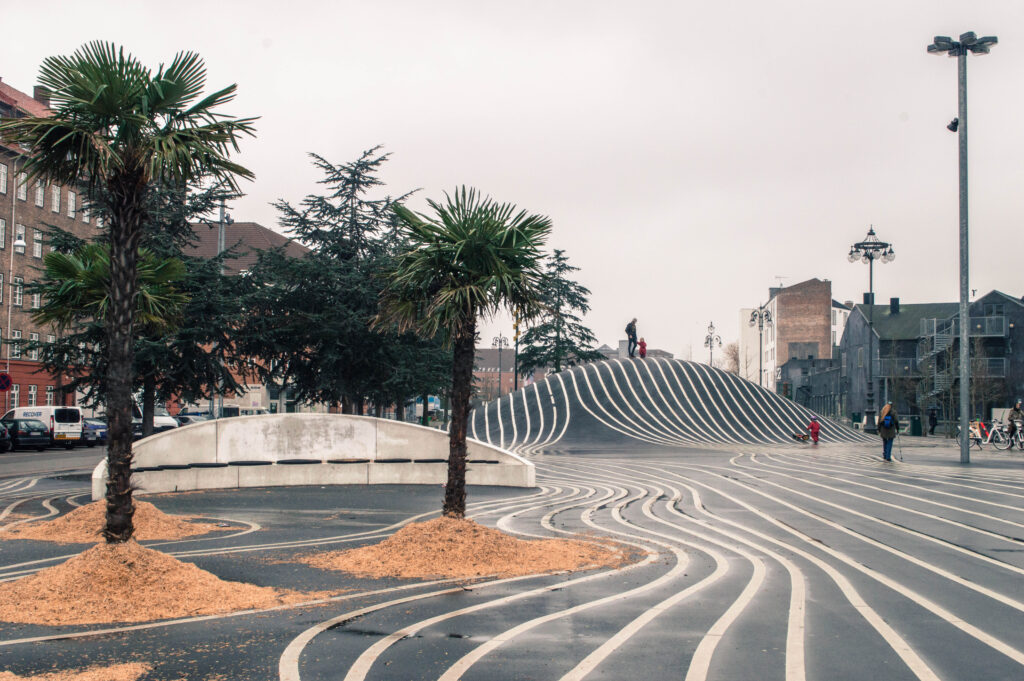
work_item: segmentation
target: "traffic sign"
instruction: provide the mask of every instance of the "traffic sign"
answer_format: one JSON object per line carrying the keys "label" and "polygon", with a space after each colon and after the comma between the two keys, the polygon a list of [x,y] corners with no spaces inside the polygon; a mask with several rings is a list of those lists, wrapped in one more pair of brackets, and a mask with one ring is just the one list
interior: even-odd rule
{"label": "traffic sign", "polygon": [[12,383],[12,379],[10,375],[4,372],[0,372],[0,392],[5,392],[11,389]]}

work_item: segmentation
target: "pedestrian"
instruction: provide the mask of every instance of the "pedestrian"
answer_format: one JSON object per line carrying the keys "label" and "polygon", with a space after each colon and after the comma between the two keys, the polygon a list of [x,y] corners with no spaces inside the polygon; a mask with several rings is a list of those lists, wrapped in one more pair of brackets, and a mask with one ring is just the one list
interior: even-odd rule
{"label": "pedestrian", "polygon": [[807,428],[810,432],[811,438],[814,445],[817,445],[819,440],[820,424],[818,421],[816,416],[812,416],[810,424]]}
{"label": "pedestrian", "polygon": [[883,459],[886,461],[892,461],[891,457],[893,441],[898,433],[899,425],[897,412],[890,400],[880,411],[877,426],[878,432],[883,442]]}
{"label": "pedestrian", "polygon": [[625,330],[628,341],[628,356],[634,359],[637,346],[637,336],[636,325],[637,319],[633,318],[631,322],[626,326]]}
{"label": "pedestrian", "polygon": [[936,410],[933,409],[929,411],[928,424],[929,422],[929,435],[934,435],[935,428],[937,427],[938,422]]}
{"label": "pedestrian", "polygon": [[1016,431],[1018,426],[1018,422],[1024,421],[1024,411],[1022,411],[1022,404],[1020,399],[1015,401],[1014,407],[1005,416],[1008,427],[1008,431],[1007,432],[1008,438],[1012,438]]}
{"label": "pedestrian", "polygon": [[640,358],[646,358],[647,350],[647,345],[644,338],[641,337],[639,340],[638,346]]}

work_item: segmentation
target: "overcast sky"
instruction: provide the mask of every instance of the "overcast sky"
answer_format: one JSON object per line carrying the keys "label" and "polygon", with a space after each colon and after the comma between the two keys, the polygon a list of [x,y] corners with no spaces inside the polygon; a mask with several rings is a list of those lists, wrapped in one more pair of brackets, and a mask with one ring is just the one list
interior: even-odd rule
{"label": "overcast sky", "polygon": [[[238,83],[239,95],[229,113],[260,117],[257,139],[246,140],[238,160],[257,174],[231,212],[236,220],[252,220],[278,230],[272,200],[299,201],[319,179],[304,154],[314,152],[341,163],[380,143],[393,155],[383,176],[393,194],[422,188],[412,208],[463,183],[554,220],[550,246],[564,249],[592,294],[587,322],[601,342],[614,346],[632,316],[650,346],[706,361],[703,339],[712,319],[725,342],[738,338],[739,310],[765,301],[768,287],[816,277],[833,281],[833,298],[857,301],[867,286],[867,266],[847,262],[849,246],[863,239],[870,225],[896,248],[896,261],[876,268],[876,298],[920,302],[958,300],[957,136],[944,127],[957,113],[956,60],[925,53],[933,35],[997,35],[1000,42],[987,57],[969,56],[972,289],[1024,295],[1024,224],[1020,218],[1024,183],[1024,2],[1017,0],[722,1],[623,2],[307,2],[76,2],[5,4],[5,38],[0,43],[0,78],[30,93],[42,59],[95,39],[114,40],[154,67],[184,49],[199,51],[207,63],[210,88]],[[484,345],[500,330],[510,336],[510,323],[497,319],[482,330]]]}

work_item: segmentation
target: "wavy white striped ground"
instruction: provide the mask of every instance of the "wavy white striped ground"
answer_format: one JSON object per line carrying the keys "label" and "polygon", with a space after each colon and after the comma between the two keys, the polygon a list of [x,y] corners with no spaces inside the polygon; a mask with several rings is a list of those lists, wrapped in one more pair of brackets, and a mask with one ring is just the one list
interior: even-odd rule
{"label": "wavy white striped ground", "polygon": [[[832,448],[828,460],[807,449],[740,447],[730,460],[711,452],[674,456],[660,452],[622,456],[537,456],[540,485],[567,490],[565,498],[533,500],[494,518],[500,528],[530,536],[591,531],[648,548],[648,558],[624,570],[485,582],[456,598],[453,591],[353,609],[313,625],[292,641],[281,661],[282,681],[408,679],[558,679],[681,678],[689,680],[782,679],[1024,679],[1024,600],[1020,588],[1024,574],[1024,473],[955,469],[925,463],[879,466],[864,448]],[[340,648],[337,632],[350,626],[375,633]],[[621,410],[618,423],[626,428],[628,409]],[[326,658],[336,675],[324,672]]]}
{"label": "wavy white striped ground", "polygon": [[[654,358],[633,361],[611,360],[592,363],[555,374],[473,411],[470,429],[472,437],[525,454],[555,451],[564,446],[605,446],[627,442],[668,447],[706,443],[749,444],[792,442],[794,434],[804,433],[814,412],[727,372],[692,362]],[[867,442],[865,435],[821,418],[821,442]]]}

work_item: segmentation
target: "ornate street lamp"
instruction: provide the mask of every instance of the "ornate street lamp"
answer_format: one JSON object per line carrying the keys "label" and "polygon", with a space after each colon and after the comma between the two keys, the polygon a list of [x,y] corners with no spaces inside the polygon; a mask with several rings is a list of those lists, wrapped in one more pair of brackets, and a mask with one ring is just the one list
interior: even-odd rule
{"label": "ornate street lamp", "polygon": [[720,348],[722,344],[722,340],[720,336],[715,334],[715,328],[712,321],[710,322],[708,328],[708,332],[703,345],[709,349],[709,366],[713,366],[713,348],[716,342]]}
{"label": "ornate street lamp", "polygon": [[[992,45],[999,43],[996,36],[978,38],[974,32],[968,32],[960,35],[960,41],[953,41],[949,36],[935,36],[932,44],[927,47],[927,52],[938,54],[945,53],[949,56],[958,58],[958,116],[946,127],[951,131],[959,133],[959,251],[960,302],[959,309],[960,327],[959,331],[960,349],[960,422],[961,432],[968,432],[969,387],[970,377],[969,339],[968,254],[968,181],[967,172],[968,150],[966,58],[968,51],[977,55],[988,54]],[[969,438],[963,438],[961,445],[961,463],[969,463]]]}
{"label": "ornate street lamp", "polygon": [[509,339],[499,332],[499,335],[494,338],[492,342],[492,348],[498,348],[498,384],[497,397],[500,399],[502,392],[502,363],[501,358],[502,352],[502,348],[509,346]]}
{"label": "ornate street lamp", "polygon": [[749,321],[749,326],[757,326],[759,331],[759,386],[763,387],[763,335],[765,326],[771,326],[773,323],[771,312],[764,306],[762,306],[752,312]]}
{"label": "ornate street lamp", "polygon": [[848,258],[851,263],[859,261],[869,265],[869,291],[868,295],[869,325],[868,347],[865,422],[865,432],[876,432],[874,404],[873,371],[873,310],[874,304],[873,281],[873,264],[876,259],[884,263],[892,262],[895,258],[895,254],[891,244],[879,240],[871,226],[864,241],[856,243],[851,247]]}

